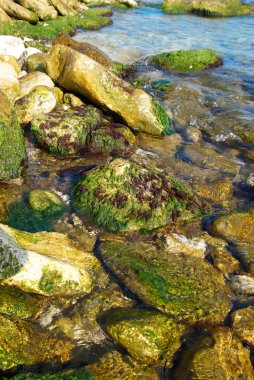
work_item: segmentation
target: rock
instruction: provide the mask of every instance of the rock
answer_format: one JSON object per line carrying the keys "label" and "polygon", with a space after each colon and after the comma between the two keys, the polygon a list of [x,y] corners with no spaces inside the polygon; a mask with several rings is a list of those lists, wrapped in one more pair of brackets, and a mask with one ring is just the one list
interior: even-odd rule
{"label": "rock", "polygon": [[38,310],[38,306],[35,302],[34,298],[30,294],[23,292],[19,291],[14,288],[6,286],[0,286],[0,314],[8,315],[16,319],[26,319],[31,318],[35,315]]}
{"label": "rock", "polygon": [[87,149],[88,140],[91,130],[99,126],[102,122],[101,114],[95,107],[82,105],[84,106],[72,107],[67,110],[61,109],[55,111],[35,118],[32,122],[31,130],[40,144],[45,147],[51,152],[55,153],[57,152],[64,155],[79,153]]}
{"label": "rock", "polygon": [[49,5],[50,1],[49,3],[47,0],[16,0],[18,4],[31,11],[36,14],[39,18],[41,20],[43,20],[56,19],[58,15],[57,11],[55,10],[53,6]]}
{"label": "rock", "polygon": [[21,68],[16,57],[10,55],[0,54],[0,62],[7,63],[11,65],[12,65],[16,72],[16,74],[19,74],[21,72]]}
{"label": "rock", "polygon": [[57,37],[57,38],[52,41],[52,45],[63,45],[69,47],[74,50],[87,56],[96,61],[102,65],[106,67],[111,68],[113,64],[113,61],[102,51],[95,46],[89,43],[85,42],[79,42],[70,37],[67,33],[60,33]]}
{"label": "rock", "polygon": [[42,55],[42,51],[39,49],[35,47],[30,47],[30,46],[26,48],[24,54],[24,56],[26,60],[32,55],[41,53]]}
{"label": "rock", "polygon": [[231,316],[233,332],[241,341],[245,342],[251,346],[253,347],[254,345],[254,308],[253,306],[249,306],[249,307],[238,310],[232,313]]}
{"label": "rock", "polygon": [[169,120],[167,115],[160,105],[159,105],[147,94],[141,90],[134,89],[128,84],[117,77],[110,71],[92,59],[87,56],[62,45],[54,45],[46,56],[46,71],[51,78],[61,86],[67,90],[79,93],[98,105],[105,110],[117,115],[132,129],[156,135],[168,134],[170,131]]}
{"label": "rock", "polygon": [[253,296],[254,294],[254,278],[246,275],[230,275],[228,278],[230,287],[235,293],[248,296]]}
{"label": "rock", "polygon": [[242,264],[245,269],[253,275],[254,275],[254,244],[252,243],[246,243],[242,242],[244,243],[234,243],[234,247],[237,253],[238,258],[239,260]]}
{"label": "rock", "polygon": [[56,363],[58,361],[62,362],[67,361],[70,357],[71,350],[73,346],[71,342],[66,340],[61,340],[57,338],[52,334],[41,329],[37,326],[29,322],[17,321],[5,317],[0,315],[0,334],[1,338],[0,345],[0,370],[6,370],[21,365],[29,365],[51,361]]}
{"label": "rock", "polygon": [[154,169],[148,170],[139,165],[123,159],[116,159],[103,167],[95,169],[86,176],[80,179],[74,189],[74,206],[81,215],[89,217],[99,225],[110,231],[129,231],[152,230],[162,226],[176,218],[183,219],[192,218],[200,214],[201,207],[198,201],[184,184]]}
{"label": "rock", "polygon": [[130,354],[132,358],[143,363],[148,364],[166,363],[167,367],[173,365],[173,356],[180,347],[181,345],[180,339],[185,329],[182,325],[177,323],[172,319],[156,311],[135,310],[120,308],[109,312],[109,314],[105,322],[107,334],[118,344],[124,348]]}
{"label": "rock", "polygon": [[51,112],[55,107],[57,103],[57,100],[55,96],[53,91],[49,88],[44,86],[38,86],[33,89],[29,94],[20,98],[15,102],[15,106],[17,111],[17,115],[20,123],[25,124],[31,122],[34,118],[39,116],[39,115]]}
{"label": "rock", "polygon": [[20,87],[19,82],[17,78],[17,74],[16,71],[12,65],[8,63],[2,62],[0,62],[0,90],[7,95],[10,100],[13,101],[19,96],[20,92]]}
{"label": "rock", "polygon": [[34,54],[33,54],[28,57],[26,62],[28,74],[29,73],[36,71],[40,71],[43,72],[45,71],[44,64],[45,53],[36,53]]}
{"label": "rock", "polygon": [[51,192],[42,190],[32,190],[29,194],[29,196],[28,200],[30,205],[34,210],[41,211],[49,210],[53,213],[58,212],[64,208],[66,208],[65,207],[61,199],[55,194]]}
{"label": "rock", "polygon": [[34,71],[34,72],[28,74],[22,77],[19,82],[20,82],[20,97],[27,95],[32,91],[35,87],[42,86],[50,88],[54,88],[54,83],[48,75],[42,72],[38,71]]}
{"label": "rock", "polygon": [[1,7],[0,10],[0,24],[10,24],[12,22],[11,18],[7,15]]}
{"label": "rock", "polygon": [[20,173],[20,167],[23,160],[25,159],[26,155],[23,136],[22,131],[17,119],[16,114],[14,110],[11,106],[8,99],[4,93],[0,89],[0,181],[6,180],[19,177]]}
{"label": "rock", "polygon": [[238,0],[226,0],[222,2],[219,0],[163,0],[163,8],[167,13],[174,14],[191,13],[199,16],[212,17],[224,17],[245,15],[253,13],[253,8],[249,5],[244,4]]}
{"label": "rock", "polygon": [[248,349],[243,347],[240,341],[233,335],[229,328],[221,327],[215,330],[212,336],[212,340],[207,338],[203,340],[203,346],[192,345],[183,355],[179,365],[174,372],[175,379],[182,380],[216,380],[238,380],[243,379],[250,380],[254,380],[254,374],[250,359],[250,354]]}
{"label": "rock", "polygon": [[70,16],[75,14],[76,12],[72,7],[68,5],[68,2],[65,2],[61,0],[51,0],[51,2],[57,11],[61,16]]}
{"label": "rock", "polygon": [[210,181],[202,182],[198,181],[194,181],[193,186],[195,193],[200,197],[206,199],[208,199],[214,203],[225,203],[232,199],[233,195],[233,188],[232,179],[230,178],[221,178],[215,181],[214,180]]}
{"label": "rock", "polygon": [[0,54],[13,56],[18,59],[22,56],[25,50],[25,46],[21,38],[18,37],[1,35],[0,38]]}
{"label": "rock", "polygon": [[[127,7],[134,8],[138,6],[137,2],[134,0],[102,0],[102,2],[100,2],[100,5],[112,5],[119,6],[123,5]],[[94,5],[98,4],[98,0],[82,0],[85,4]]]}
{"label": "rock", "polygon": [[0,225],[0,261],[1,265],[0,270],[0,278],[3,285],[13,286],[21,290],[28,292],[47,296],[52,295],[61,295],[65,296],[82,295],[90,293],[101,270],[100,265],[96,258],[92,254],[83,251],[72,243],[65,235],[56,233],[41,232],[33,234],[27,232],[19,231],[5,225]]}
{"label": "rock", "polygon": [[109,269],[133,292],[145,303],[174,318],[193,324],[211,324],[215,325],[223,321],[230,309],[229,290],[226,286],[223,277],[214,269],[212,265],[204,261],[198,257],[183,253],[177,253],[167,248],[156,248],[156,246],[150,243],[121,241],[116,242],[106,241],[101,243],[99,248],[104,262]]}
{"label": "rock", "polygon": [[222,237],[228,241],[234,243],[241,242],[250,243],[254,243],[254,210],[249,208],[249,211],[243,212],[234,212],[227,215],[221,216],[213,221],[211,227],[212,232]]}
{"label": "rock", "polygon": [[189,254],[198,258],[203,259],[205,258],[207,247],[207,245],[204,240],[197,238],[187,238],[186,236],[175,233],[170,233],[172,234],[167,234],[165,237],[166,245],[167,249],[171,250],[172,252],[179,253]]}
{"label": "rock", "polygon": [[63,99],[64,95],[63,91],[59,88],[58,87],[54,87],[53,90],[53,94],[54,94],[57,101],[57,106],[60,106],[60,108],[63,104]]}
{"label": "rock", "polygon": [[70,107],[74,107],[81,106],[85,103],[82,100],[73,94],[67,93],[65,93],[63,99],[63,103],[69,105]]}
{"label": "rock", "polygon": [[155,65],[168,70],[184,72],[193,71],[198,71],[211,68],[216,67],[221,65],[223,61],[215,52],[209,49],[205,49],[203,50],[182,50],[170,52],[167,52],[156,55],[149,59],[148,63],[151,65]]}
{"label": "rock", "polygon": [[18,4],[17,4],[10,0],[0,0],[0,6],[4,11],[8,15],[16,19],[27,21],[31,23],[37,23],[38,19],[37,15],[31,11]]}

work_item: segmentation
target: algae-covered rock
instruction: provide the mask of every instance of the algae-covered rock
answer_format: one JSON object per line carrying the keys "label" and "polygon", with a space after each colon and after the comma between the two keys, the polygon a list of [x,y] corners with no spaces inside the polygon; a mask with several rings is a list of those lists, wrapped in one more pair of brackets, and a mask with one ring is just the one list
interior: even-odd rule
{"label": "algae-covered rock", "polygon": [[20,82],[20,96],[24,96],[29,94],[34,88],[40,86],[44,86],[49,88],[53,88],[54,84],[50,77],[44,73],[39,71],[35,71],[33,72],[28,74],[22,77],[19,82]]}
{"label": "algae-covered rock", "polygon": [[33,293],[45,295],[80,295],[90,293],[101,270],[100,265],[96,258],[91,254],[82,250],[74,245],[64,234],[42,232],[33,234],[16,230],[4,225],[0,225],[0,277],[2,284],[16,287],[22,290]]}
{"label": "algae-covered rock", "polygon": [[222,58],[219,57],[217,53],[209,49],[205,49],[203,50],[182,50],[170,52],[167,52],[156,55],[149,59],[149,64],[158,66],[164,69],[183,72],[188,71],[197,71],[214,67],[216,67],[222,64]]}
{"label": "algae-covered rock", "polygon": [[8,315],[17,319],[25,319],[30,318],[34,316],[38,310],[38,304],[36,304],[34,298],[29,294],[8,286],[4,286],[0,285],[0,313],[3,314]]}
{"label": "algae-covered rock", "polygon": [[155,311],[137,310],[125,309],[121,308],[110,312],[105,322],[106,326],[106,331],[113,339],[117,343],[128,351],[132,358],[147,364],[155,364],[159,362],[167,362],[167,366],[172,365],[172,359],[175,353],[181,346],[180,338],[184,331],[184,327],[180,324],[166,316]]}
{"label": "algae-covered rock", "polygon": [[7,180],[13,178],[17,178],[20,173],[20,166],[26,155],[25,151],[24,140],[21,128],[16,116],[16,114],[14,110],[11,106],[5,94],[0,90],[0,181]]}
{"label": "algae-covered rock", "polygon": [[99,225],[111,231],[121,231],[152,230],[162,226],[175,219],[187,219],[192,218],[200,214],[201,207],[198,201],[187,187],[182,183],[154,169],[149,170],[142,167],[127,160],[121,159],[115,159],[108,164],[101,168],[97,168],[92,171],[86,176],[81,178],[74,189],[74,205],[76,209],[80,214],[88,217],[93,220]]}
{"label": "algae-covered rock", "polygon": [[173,14],[178,14],[189,13],[194,14],[199,16],[212,17],[227,17],[234,16],[247,15],[253,13],[253,7],[249,5],[245,4],[238,0],[222,0],[224,1],[216,0],[163,0],[163,8],[166,13]]}
{"label": "algae-covered rock", "polygon": [[33,190],[29,193],[29,197],[28,200],[30,205],[34,210],[41,211],[49,210],[53,213],[57,213],[63,209],[65,207],[61,199],[55,194],[51,192],[42,190]]}
{"label": "algae-covered rock", "polygon": [[16,19],[27,21],[31,23],[37,23],[38,19],[38,16],[33,12],[29,10],[18,4],[17,4],[10,0],[0,0],[0,6],[6,14]]}
{"label": "algae-covered rock", "polygon": [[44,86],[38,86],[33,89],[29,94],[20,98],[15,102],[15,106],[17,111],[17,115],[20,123],[24,124],[28,123],[32,120],[39,115],[51,112],[55,108],[57,101],[53,91],[49,88]]}
{"label": "algae-covered rock", "polygon": [[63,99],[63,103],[68,105],[72,107],[75,107],[83,105],[85,103],[82,100],[73,94],[69,93],[65,93]]}
{"label": "algae-covered rock", "polygon": [[243,347],[241,342],[237,338],[233,336],[229,328],[217,328],[213,334],[212,339],[204,339],[203,344],[198,347],[194,345],[188,350],[183,355],[179,365],[174,373],[175,378],[179,380],[229,380],[243,380],[254,380],[254,372],[251,363],[249,350]]}
{"label": "algae-covered rock", "polygon": [[41,53],[35,53],[31,55],[27,58],[26,64],[28,73],[30,73],[36,71],[44,72],[45,71],[44,66],[44,61],[45,53],[39,52]]}
{"label": "algae-covered rock", "polygon": [[86,42],[79,42],[70,37],[67,33],[60,33],[52,42],[53,45],[63,45],[69,47],[74,50],[87,56],[96,61],[102,65],[106,67],[112,67],[113,63],[113,61],[102,51],[95,46],[90,44]]}
{"label": "algae-covered rock", "polygon": [[31,130],[40,144],[45,147],[51,152],[55,153],[57,152],[64,155],[72,154],[81,152],[87,149],[87,145],[91,130],[101,125],[102,119],[100,112],[95,107],[82,105],[84,106],[73,107],[66,110],[64,109],[59,109],[47,114],[34,118],[31,126]]}
{"label": "algae-covered rock", "polygon": [[58,15],[58,14],[54,7],[46,0],[17,0],[16,2],[25,8],[33,12],[42,20],[56,19]]}
{"label": "algae-covered rock", "polygon": [[103,242],[100,246],[101,255],[105,263],[115,275],[121,279],[142,301],[171,316],[175,317],[179,320],[185,320],[191,323],[205,323],[216,324],[223,321],[230,309],[229,290],[226,286],[223,277],[214,269],[212,265],[204,261],[198,257],[183,253],[176,253],[167,248],[157,249],[152,243],[132,242]]}
{"label": "algae-covered rock", "polygon": [[79,93],[103,109],[121,118],[127,125],[133,129],[155,135],[160,135],[167,134],[171,132],[168,116],[161,106],[154,101],[152,97],[143,91],[138,89],[134,89],[128,84],[108,70],[99,63],[85,55],[71,49],[71,48],[61,45],[54,45],[47,54],[46,60],[46,71],[51,78],[66,90]]}
{"label": "algae-covered rock", "polygon": [[247,343],[251,346],[254,346],[254,308],[253,306],[249,306],[249,307],[241,309],[236,311],[231,314],[232,324],[234,334],[238,336],[240,340]]}
{"label": "algae-covered rock", "polygon": [[73,346],[70,341],[57,339],[54,335],[40,329],[40,327],[28,322],[20,321],[15,321],[0,315],[0,334],[1,338],[0,343],[0,370],[6,370],[21,365],[30,365],[49,361],[54,362],[62,362],[67,361],[70,357],[71,350]]}

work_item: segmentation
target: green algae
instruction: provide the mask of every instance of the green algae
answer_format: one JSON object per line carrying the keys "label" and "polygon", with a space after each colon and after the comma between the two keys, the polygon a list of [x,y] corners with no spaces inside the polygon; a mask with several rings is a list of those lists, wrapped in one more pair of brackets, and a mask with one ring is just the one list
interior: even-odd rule
{"label": "green algae", "polygon": [[163,127],[162,135],[169,135],[175,132],[173,130],[172,127],[172,121],[168,116],[164,109],[158,103],[153,100],[152,101],[152,111],[158,121]]}
{"label": "green algae", "polygon": [[159,54],[153,57],[149,60],[149,64],[156,65],[164,69],[183,72],[186,71],[197,71],[214,67],[218,66],[222,63],[222,59],[213,51],[209,49],[205,49],[203,50],[181,50],[173,52],[168,52]]}
{"label": "green algae", "polygon": [[0,286],[0,313],[19,319],[24,319],[31,318],[35,314],[38,309],[38,305],[35,303],[35,299],[29,294],[8,286]]}
{"label": "green algae", "polygon": [[[18,374],[11,379],[16,380],[28,380],[32,379],[39,380],[90,380],[95,379],[89,372],[84,369],[80,369],[82,370],[73,370],[55,374],[41,374],[41,375],[29,373],[25,374]],[[5,377],[4,380],[8,380]]]}

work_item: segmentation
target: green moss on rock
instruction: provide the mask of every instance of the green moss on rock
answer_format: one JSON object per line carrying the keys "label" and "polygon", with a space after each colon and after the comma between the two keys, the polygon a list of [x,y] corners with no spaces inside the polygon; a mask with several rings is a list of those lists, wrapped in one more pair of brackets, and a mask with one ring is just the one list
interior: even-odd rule
{"label": "green moss on rock", "polygon": [[215,52],[209,49],[202,50],[178,50],[180,51],[162,53],[152,57],[149,61],[149,64],[158,66],[164,69],[178,71],[197,71],[214,67],[221,65],[223,61]]}
{"label": "green moss on rock", "polygon": [[6,286],[0,286],[0,313],[19,319],[24,319],[31,318],[38,310],[38,305],[32,296],[26,293],[20,291],[14,288]]}
{"label": "green moss on rock", "polygon": [[74,207],[80,214],[86,216],[95,221],[98,225],[103,227],[110,231],[121,231],[152,230],[162,226],[175,219],[189,219],[201,214],[201,205],[188,188],[182,183],[154,169],[148,170],[139,165],[123,159],[116,159],[103,167],[95,169],[86,176],[80,179],[74,189]]}

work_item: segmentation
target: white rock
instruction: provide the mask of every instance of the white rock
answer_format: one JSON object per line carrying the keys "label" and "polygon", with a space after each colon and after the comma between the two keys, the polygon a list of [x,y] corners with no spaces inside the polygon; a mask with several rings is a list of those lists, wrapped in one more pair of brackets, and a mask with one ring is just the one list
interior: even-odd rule
{"label": "white rock", "polygon": [[27,47],[29,48],[26,48],[23,55],[26,60],[29,56],[30,56],[37,53],[42,53],[42,51],[36,48],[32,47]]}
{"label": "white rock", "polygon": [[15,100],[19,95],[20,91],[20,85],[18,80],[16,71],[13,66],[9,64],[4,62],[0,62],[0,88],[8,97],[11,101]]}
{"label": "white rock", "polygon": [[0,38],[0,54],[5,54],[13,56],[17,58],[18,59],[22,56],[25,50],[25,46],[21,38],[12,36],[5,36],[1,35]]}

